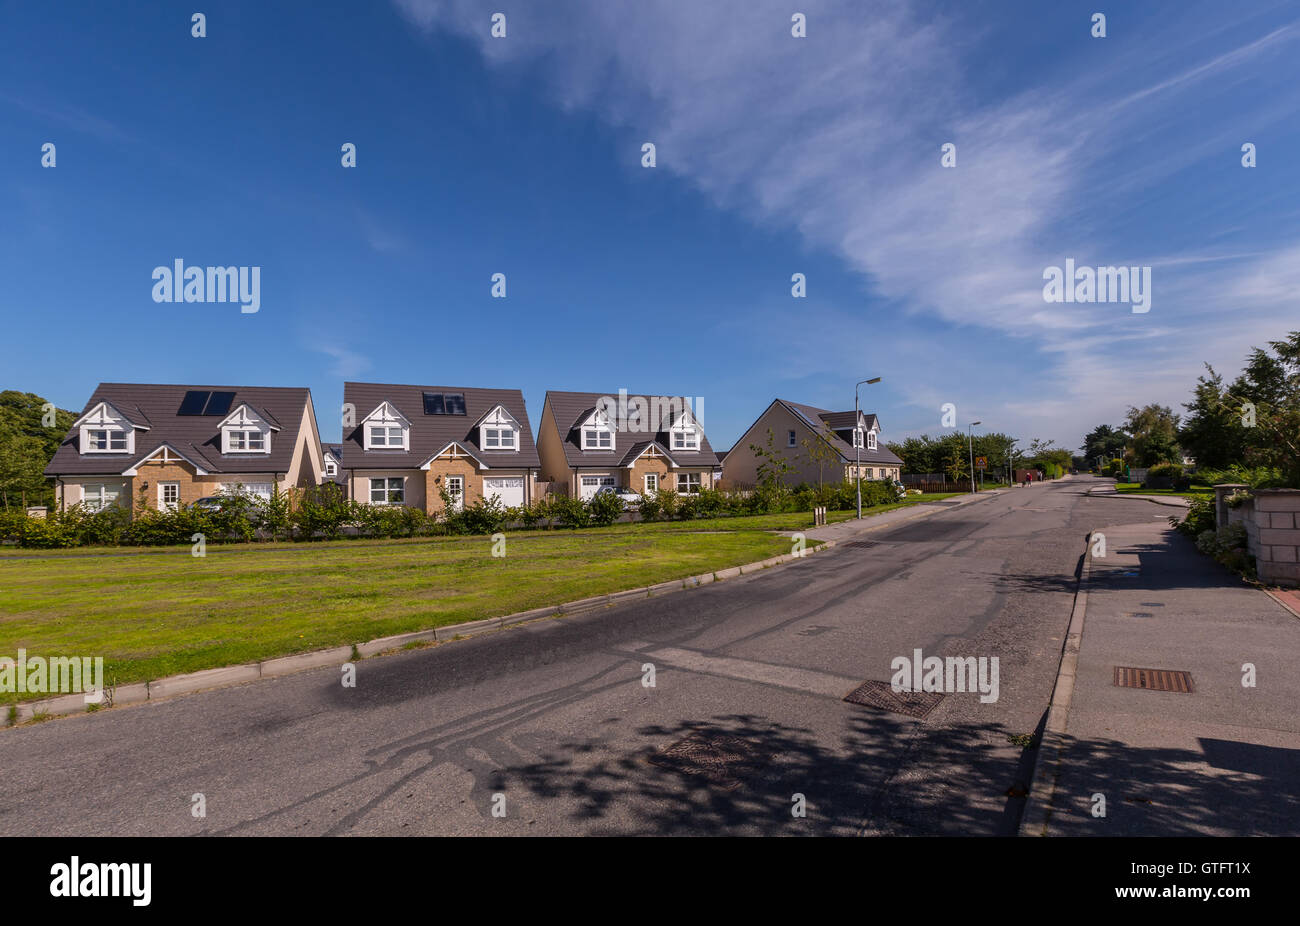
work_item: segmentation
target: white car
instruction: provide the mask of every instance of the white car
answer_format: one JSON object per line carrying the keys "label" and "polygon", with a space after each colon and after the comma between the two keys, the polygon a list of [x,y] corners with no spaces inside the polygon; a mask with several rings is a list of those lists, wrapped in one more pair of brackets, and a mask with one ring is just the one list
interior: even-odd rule
{"label": "white car", "polygon": [[633,507],[639,505],[642,499],[642,496],[630,488],[626,487],[603,486],[598,490],[597,494],[611,493],[616,495],[627,507]]}

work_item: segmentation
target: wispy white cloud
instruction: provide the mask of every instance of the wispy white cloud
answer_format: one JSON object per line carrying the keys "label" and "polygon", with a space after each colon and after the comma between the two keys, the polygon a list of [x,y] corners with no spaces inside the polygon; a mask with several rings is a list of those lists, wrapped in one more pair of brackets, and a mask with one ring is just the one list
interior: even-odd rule
{"label": "wispy white cloud", "polygon": [[350,379],[357,376],[371,368],[372,364],[369,358],[351,349],[334,344],[316,343],[311,345],[310,349],[331,358],[332,362],[328,373],[331,377],[337,379]]}
{"label": "wispy white cloud", "polygon": [[[1205,325],[1228,299],[1251,309],[1212,352],[1260,334],[1284,316],[1297,282],[1292,241],[1225,256],[1114,252],[1114,209],[1096,209],[1097,200],[1121,196],[1127,182],[1153,186],[1225,142],[1222,130],[1168,156],[1142,158],[1129,179],[1105,175],[1134,142],[1195,109],[1197,92],[1248,76],[1250,67],[1294,48],[1300,28],[1292,23],[1210,56],[1164,45],[1163,69],[1141,86],[1110,86],[1094,72],[992,101],[974,98],[967,79],[979,64],[970,18],[927,8],[923,15],[900,3],[868,7],[846,0],[810,0],[798,6],[808,16],[808,39],[789,37],[790,5],[749,0],[695,4],[571,0],[510,10],[508,39],[489,38],[489,18],[476,0],[393,0],[422,29],[447,29],[477,44],[488,62],[539,77],[558,106],[590,108],[636,137],[628,161],[644,139],[657,143],[659,168],[677,173],[727,207],[767,225],[793,228],[864,275],[874,296],[906,311],[958,325],[978,324],[1021,342],[1054,368],[1034,384],[1035,400],[982,386],[973,399],[1050,434],[1065,434],[1144,397],[1180,402],[1206,353]],[[1090,311],[1043,302],[1042,268],[1091,254],[1105,255],[1097,264],[1160,265],[1152,315],[1136,317],[1113,305]],[[792,379],[826,367],[828,355],[854,363],[851,339],[815,344],[806,330],[784,337],[782,375]],[[937,391],[920,381],[914,387],[917,408],[934,404]],[[940,144],[957,144],[958,168],[940,168]],[[942,366],[956,368],[970,382],[971,360],[960,351]],[[1113,66],[1148,65],[1141,47]],[[836,331],[851,331],[858,319],[839,317]]]}

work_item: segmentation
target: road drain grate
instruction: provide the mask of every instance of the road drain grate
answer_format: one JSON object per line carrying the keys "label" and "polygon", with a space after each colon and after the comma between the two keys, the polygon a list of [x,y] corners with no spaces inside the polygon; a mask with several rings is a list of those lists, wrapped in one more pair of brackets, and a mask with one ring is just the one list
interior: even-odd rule
{"label": "road drain grate", "polygon": [[889,683],[877,681],[867,681],[847,695],[843,700],[850,703],[868,706],[923,719],[940,703],[944,695],[938,692],[895,692]]}
{"label": "road drain grate", "polygon": [[1181,693],[1192,693],[1194,689],[1190,673],[1186,671],[1127,667],[1116,666],[1114,670],[1114,686]]}
{"label": "road drain grate", "polygon": [[773,753],[750,741],[733,735],[711,730],[698,730],[663,750],[648,757],[651,764],[687,775],[703,778],[729,792],[740,786],[742,779],[751,776],[763,768],[771,760]]}
{"label": "road drain grate", "polygon": [[865,549],[874,547],[878,545],[878,541],[861,540],[844,543],[842,546],[849,548]]}

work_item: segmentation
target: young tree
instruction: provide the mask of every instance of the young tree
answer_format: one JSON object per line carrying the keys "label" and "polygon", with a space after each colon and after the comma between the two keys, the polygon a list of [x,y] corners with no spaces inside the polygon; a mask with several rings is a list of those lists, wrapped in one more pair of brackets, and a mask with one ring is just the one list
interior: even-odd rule
{"label": "young tree", "polygon": [[1179,418],[1170,408],[1152,403],[1141,408],[1129,407],[1125,428],[1131,436],[1131,444],[1134,464],[1141,467],[1147,467],[1164,462],[1181,462],[1181,452],[1176,440]]}

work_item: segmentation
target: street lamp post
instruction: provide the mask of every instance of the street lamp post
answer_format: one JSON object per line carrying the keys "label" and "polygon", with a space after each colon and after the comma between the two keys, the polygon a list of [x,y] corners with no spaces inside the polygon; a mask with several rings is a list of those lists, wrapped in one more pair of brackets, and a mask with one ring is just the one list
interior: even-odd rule
{"label": "street lamp post", "polygon": [[974,471],[973,454],[973,443],[972,428],[981,424],[981,421],[975,421],[968,424],[968,445],[970,457],[970,471],[971,491],[973,495],[976,492]]}
{"label": "street lamp post", "polygon": [[855,415],[854,422],[855,468],[856,496],[857,518],[861,519],[861,484],[860,450],[864,439],[861,433],[859,421],[860,414],[859,407],[859,390],[861,385],[879,383],[882,378],[876,377],[855,383]]}

